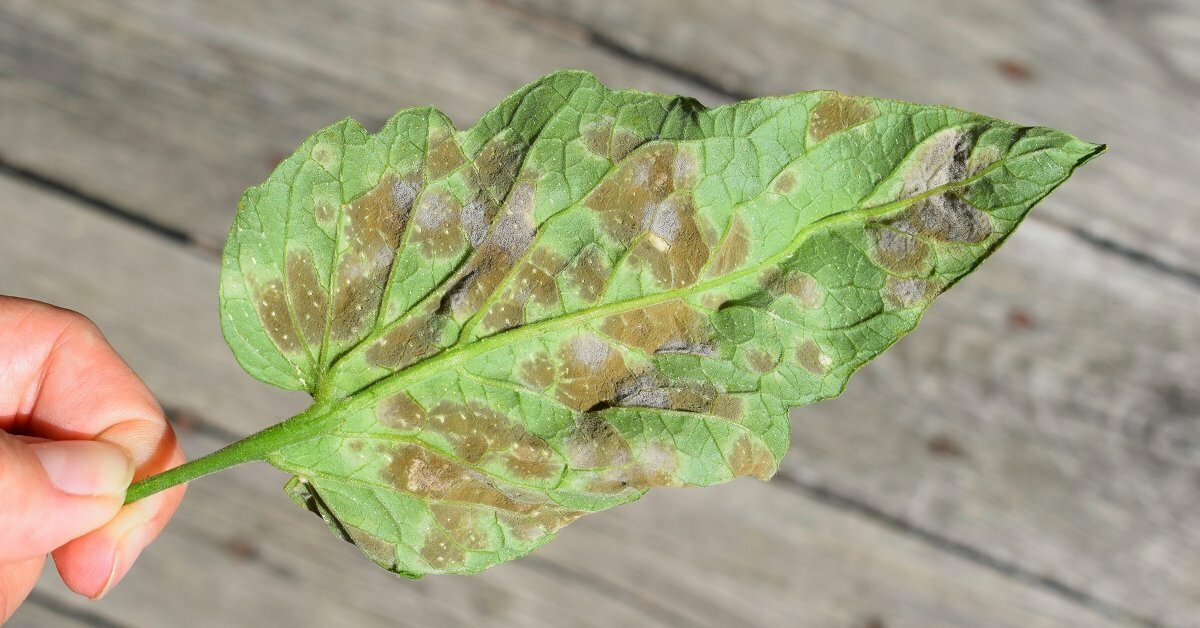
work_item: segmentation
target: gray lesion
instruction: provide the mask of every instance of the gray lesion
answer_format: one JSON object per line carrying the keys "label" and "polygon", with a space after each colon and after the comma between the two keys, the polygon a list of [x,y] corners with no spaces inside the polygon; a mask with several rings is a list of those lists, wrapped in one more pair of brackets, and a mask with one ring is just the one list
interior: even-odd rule
{"label": "gray lesion", "polygon": [[[987,214],[966,202],[954,188],[915,201],[897,218],[889,223],[894,229],[915,236],[940,242],[977,244],[986,240],[993,232],[992,220]],[[969,162],[976,135],[969,129],[947,128],[938,132],[924,142],[915,153],[906,170],[900,198],[910,198],[966,180],[969,176]]]}

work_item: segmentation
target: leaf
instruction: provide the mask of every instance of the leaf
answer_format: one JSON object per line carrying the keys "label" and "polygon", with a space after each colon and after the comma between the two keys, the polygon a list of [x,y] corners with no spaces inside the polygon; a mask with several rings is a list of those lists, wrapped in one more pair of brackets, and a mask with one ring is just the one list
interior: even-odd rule
{"label": "leaf", "polygon": [[585,72],[557,72],[520,89],[464,132],[433,108],[402,110],[373,136],[349,118],[313,135],[262,184],[246,191],[225,250],[221,286],[222,328],[241,365],[253,376],[282,388],[307,390],[316,398],[309,429],[266,458],[294,476],[287,492],[380,565],[399,574],[471,573],[528,553],[580,515],[632,501],[654,486],[706,486],[742,476],[771,478],[788,446],[788,409],[840,394],[850,374],[913,328],[933,298],[971,271],[1012,232],[1031,206],[1102,149],[1055,130],[1016,125],[952,109],[818,92],[747,101],[708,110],[693,99],[607,89]]}

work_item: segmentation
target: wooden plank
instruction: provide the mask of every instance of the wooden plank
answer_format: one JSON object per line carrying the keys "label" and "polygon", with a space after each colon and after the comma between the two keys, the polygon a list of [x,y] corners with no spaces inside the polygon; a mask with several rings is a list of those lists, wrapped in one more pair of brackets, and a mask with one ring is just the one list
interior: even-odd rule
{"label": "wooden plank", "polygon": [[655,2],[568,0],[499,0],[588,29],[601,42],[679,70],[727,92],[748,95],[789,93],[804,89],[833,88],[855,93],[948,104],[1005,118],[1066,129],[1086,139],[1111,145],[1110,152],[1077,175],[1079,184],[1058,193],[1032,216],[1080,230],[1092,237],[1147,254],[1196,278],[1200,275],[1200,214],[1194,192],[1195,164],[1200,162],[1200,150],[1193,129],[1200,86],[1200,5],[1194,2],[1125,2],[1012,0],[1007,2],[824,0],[801,2],[750,0],[671,0]]}
{"label": "wooden plank", "polygon": [[[970,3],[943,0],[935,7],[913,0],[848,9],[833,0],[804,3],[675,0],[655,3],[521,1],[583,24],[555,24],[481,0],[358,3],[355,10],[320,2],[216,2],[170,5],[124,2],[101,6],[57,1],[13,0],[0,9],[0,158],[218,246],[222,242],[240,191],[264,178],[274,164],[315,129],[350,114],[373,129],[400,107],[436,103],[464,126],[514,88],[556,67],[591,68],[612,85],[693,94],[710,105],[728,101],[730,91],[753,95],[822,87],[956,105],[1004,117],[1057,126],[1113,146],[1112,152],[1079,174],[1082,184],[1065,191],[1033,215],[1148,255],[1193,276],[1199,276],[1200,216],[1188,182],[1200,151],[1185,132],[1195,115],[1194,90],[1162,69],[1160,54],[1091,1]],[[684,80],[654,65],[660,61],[697,76],[703,83]],[[644,63],[609,50],[612,42],[650,59]],[[1112,96],[1110,85],[1137,86],[1131,93]],[[1167,34],[1186,52],[1196,40]],[[1174,14],[1161,8],[1154,21],[1170,23]]]}
{"label": "wooden plank", "polygon": [[[373,130],[400,108],[435,103],[464,127],[515,88],[559,67],[591,67],[614,85],[694,93],[696,87],[572,41],[530,30],[519,16],[477,2],[428,0],[398,6],[389,0],[359,3],[353,12],[336,3],[280,0],[250,3],[228,0],[187,5],[125,2],[90,5],[68,1],[15,0],[0,7],[0,160],[24,168],[219,247],[223,243],[241,191],[265,178],[276,163],[314,131],[349,114]],[[712,102],[716,96],[702,90],[696,95]]]}
{"label": "wooden plank", "polygon": [[19,614],[13,618],[7,625],[11,628],[30,628],[45,627],[66,628],[123,628],[118,624],[109,621],[105,618],[91,613],[78,613],[57,603],[54,599],[40,594],[27,600],[21,607]]}
{"label": "wooden plank", "polygon": [[[36,591],[71,610],[88,609],[121,624],[138,625],[388,625],[399,621],[420,625],[761,625],[850,626],[882,621],[888,626],[1112,626],[1136,624],[1119,613],[1100,611],[788,488],[788,484],[745,481],[701,491],[662,490],[635,504],[581,520],[532,557],[502,566],[476,578],[430,578],[415,584],[396,580],[329,536],[320,521],[296,510],[279,489],[283,476],[259,465],[235,469],[194,483],[177,518],[122,585],[97,605],[69,595],[48,571]],[[220,430],[247,431],[297,399],[247,381],[222,346],[215,316],[215,261],[179,244],[82,207],[76,202],[0,175],[0,220],[12,238],[0,252],[0,289],[77,308],[92,315],[167,406],[189,408]],[[220,444],[203,430],[182,429],[180,438],[192,456]]]}
{"label": "wooden plank", "polygon": [[1172,626],[1200,626],[1200,378],[1200,316],[1200,292],[1185,282],[1097,251],[1062,231],[1027,224],[979,273],[939,299],[917,330],[857,376],[840,399],[794,411],[793,451],[785,462],[785,473],[812,487],[846,497],[1020,569]]}

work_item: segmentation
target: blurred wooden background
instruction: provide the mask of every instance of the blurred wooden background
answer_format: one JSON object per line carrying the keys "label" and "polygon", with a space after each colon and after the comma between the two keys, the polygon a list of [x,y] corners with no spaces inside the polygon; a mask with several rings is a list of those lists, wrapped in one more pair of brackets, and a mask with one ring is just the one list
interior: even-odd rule
{"label": "blurred wooden background", "polygon": [[282,474],[260,464],[197,481],[173,523],[117,589],[97,604],[70,594],[49,569],[12,626],[829,626],[859,628],[954,626],[1200,626],[1200,205],[1195,183],[1200,159],[1200,4],[1190,0],[930,1],[590,0],[146,1],[5,0],[0,15],[0,291],[76,308],[95,319],[166,405],[190,455],[196,456],[295,412],[305,401],[255,382],[240,371],[217,332],[217,257],[241,190],[259,181],[312,131],[348,114],[374,129],[399,108],[434,103],[464,127],[514,88],[558,67],[589,68],[610,86],[692,94],[711,106],[749,96],[823,88],[957,106],[1019,121],[1059,127],[1111,149],[1041,205],[1005,248],[933,308],[920,329],[855,378],[842,398],[793,412],[794,445],[779,477],[768,485],[750,479],[706,490],[658,490],[632,505],[583,519],[532,556],[477,576],[401,581],[378,569],[284,497]]}

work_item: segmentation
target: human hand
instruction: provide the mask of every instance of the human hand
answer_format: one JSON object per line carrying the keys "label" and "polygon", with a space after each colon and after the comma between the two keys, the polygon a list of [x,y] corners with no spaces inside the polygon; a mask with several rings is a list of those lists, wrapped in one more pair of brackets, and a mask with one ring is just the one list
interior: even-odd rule
{"label": "human hand", "polygon": [[34,586],[47,554],[52,554],[60,576],[72,591],[97,599],[122,578],[140,552],[161,530],[183,497],[182,485],[123,507],[124,494],[130,482],[180,464],[184,458],[172,431],[152,394],[88,319],[76,313],[34,301],[0,296],[0,624],[12,614]]}

